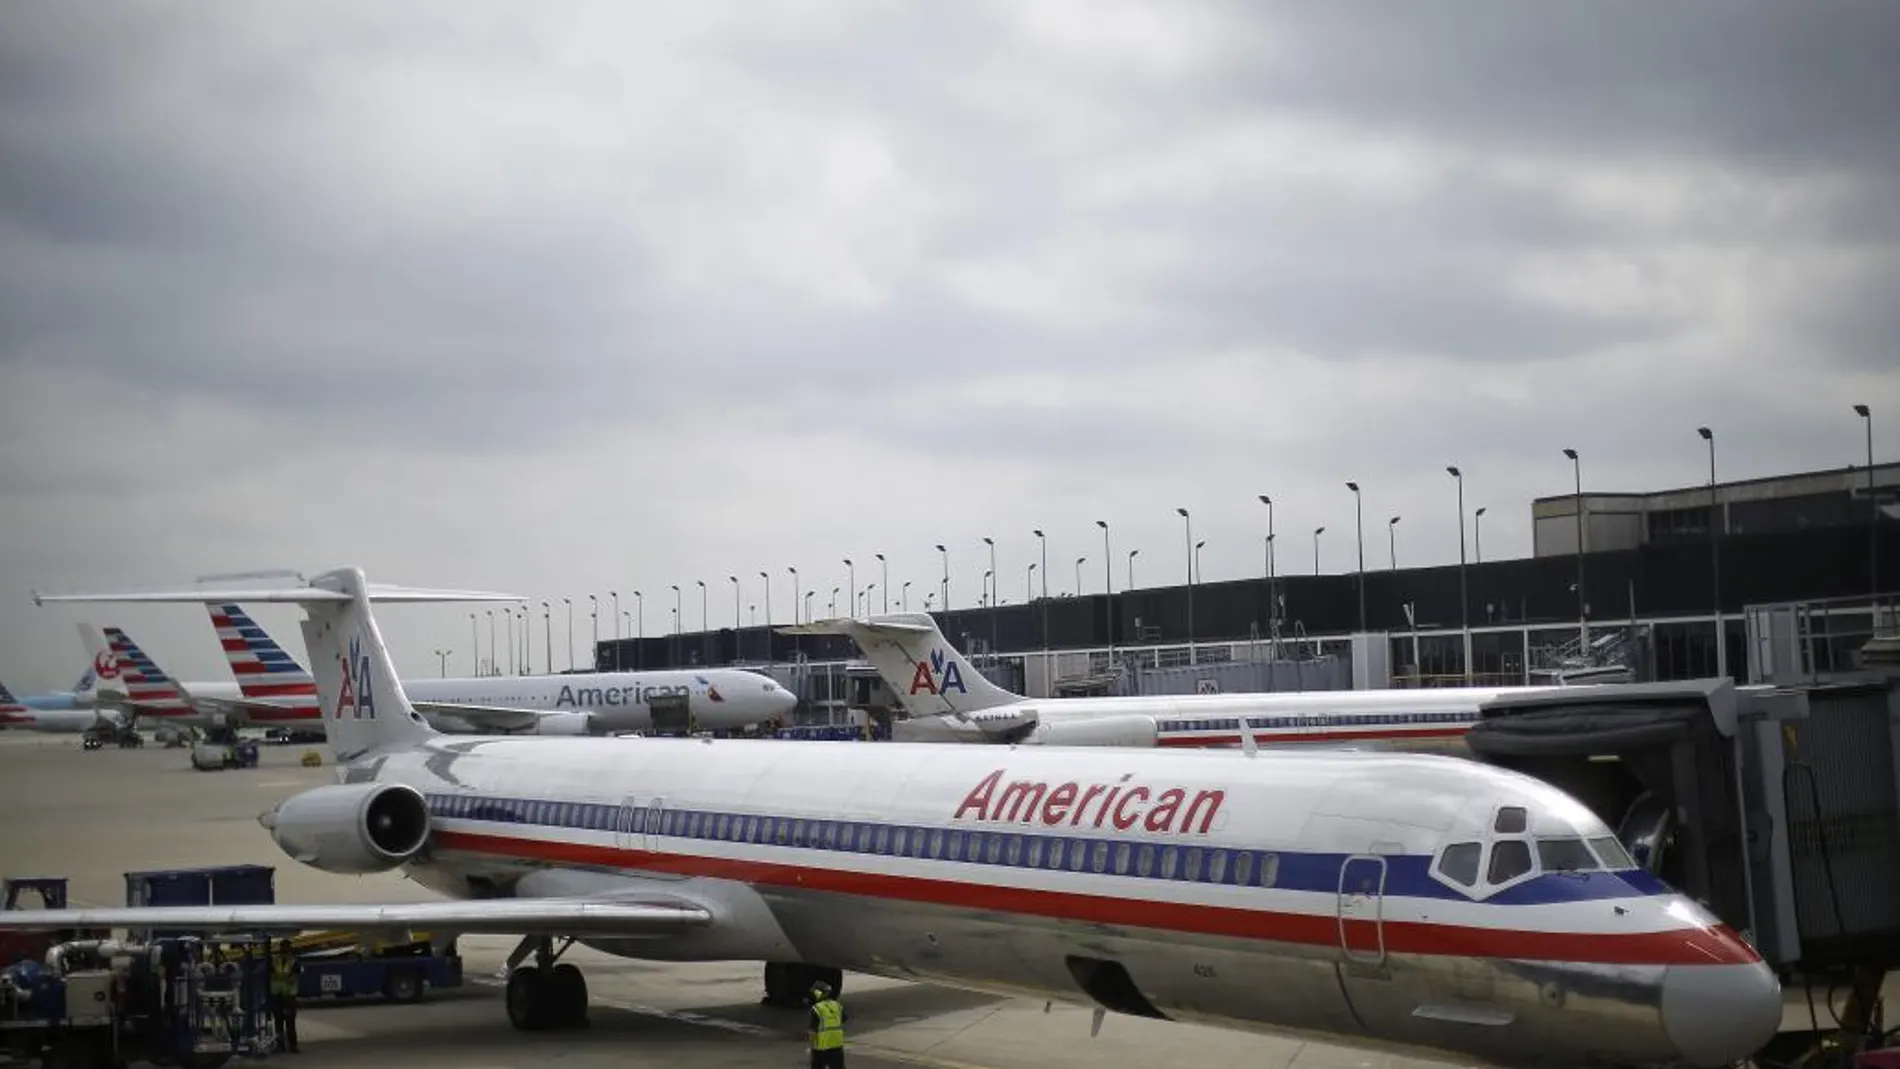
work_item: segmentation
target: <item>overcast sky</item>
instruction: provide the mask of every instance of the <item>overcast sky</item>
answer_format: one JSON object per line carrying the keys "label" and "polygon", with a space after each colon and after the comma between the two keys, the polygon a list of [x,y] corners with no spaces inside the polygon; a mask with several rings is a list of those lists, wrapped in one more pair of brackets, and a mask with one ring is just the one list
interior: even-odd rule
{"label": "overcast sky", "polygon": [[[1325,524],[1324,570],[1353,567],[1351,478],[1365,487],[1368,562],[1387,563],[1385,519],[1397,514],[1400,565],[1457,560],[1454,463],[1465,469],[1467,512],[1485,504],[1485,556],[1527,555],[1529,499],[1570,489],[1566,445],[1582,451],[1586,489],[1660,489],[1707,478],[1697,424],[1715,426],[1723,478],[1858,463],[1865,449],[1854,402],[1873,404],[1882,460],[1900,438],[1900,4],[1756,3],[996,3],[67,3],[7,4],[0,30],[0,678],[19,691],[67,686],[85,662],[71,622],[122,623],[176,675],[229,678],[199,608],[33,608],[28,591],[171,582],[211,571],[360,564],[378,581],[496,589],[556,599],[555,658],[565,664],[559,596],[577,597],[577,655],[590,633],[583,594],[644,590],[646,633],[668,630],[676,582],[695,630],[706,579],[715,627],[733,622],[732,573],[763,615],[760,569],[771,571],[774,616],[789,616],[793,565],[824,607],[852,557],[862,586],[884,552],[895,584],[935,587],[938,541],[951,546],[953,602],[973,602],[995,536],[1005,600],[1021,600],[1037,526],[1050,532],[1051,591],[1102,586],[1100,518],[1113,525],[1116,588],[1136,547],[1138,586],[1185,574],[1179,506],[1192,509],[1208,581],[1261,573],[1265,492],[1275,497],[1281,571],[1311,572],[1311,529]],[[391,607],[382,617],[404,671],[471,670],[466,608]],[[300,652],[292,609],[259,611]]]}

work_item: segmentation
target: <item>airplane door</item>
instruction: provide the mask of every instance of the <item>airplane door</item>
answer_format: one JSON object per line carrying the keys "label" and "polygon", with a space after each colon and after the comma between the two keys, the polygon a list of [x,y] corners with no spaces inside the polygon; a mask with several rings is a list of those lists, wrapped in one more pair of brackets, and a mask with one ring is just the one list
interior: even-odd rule
{"label": "airplane door", "polygon": [[1386,860],[1381,856],[1356,855],[1346,859],[1341,869],[1337,903],[1339,936],[1346,961],[1376,966],[1385,963],[1382,917],[1383,890],[1387,872]]}

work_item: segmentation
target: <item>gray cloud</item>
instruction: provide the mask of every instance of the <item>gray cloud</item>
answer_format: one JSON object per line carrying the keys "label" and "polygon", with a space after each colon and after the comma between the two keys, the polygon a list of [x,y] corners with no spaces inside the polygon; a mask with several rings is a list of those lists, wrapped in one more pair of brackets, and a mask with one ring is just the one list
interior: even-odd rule
{"label": "gray cloud", "polygon": [[[10,530],[0,589],[156,580],[234,566],[363,562],[403,580],[543,591],[666,586],[798,563],[827,592],[835,558],[886,550],[906,579],[935,581],[935,542],[957,545],[955,590],[974,590],[975,539],[1005,532],[999,569],[1022,578],[1031,526],[1093,555],[1096,517],[1158,577],[1180,567],[1175,505],[1195,508],[1210,577],[1258,568],[1259,492],[1274,493],[1286,532],[1350,528],[1349,477],[1368,486],[1367,515],[1403,514],[1402,559],[1456,559],[1443,463],[1463,464],[1493,553],[1526,549],[1525,500],[1569,486],[1559,446],[1584,448],[1591,485],[1635,487],[1700,479],[1698,422],[1720,426],[1724,470],[1740,476],[1858,459],[1850,401],[1900,408],[1891,354],[1900,260],[1895,11],[1890,4],[1603,6],[1564,11],[1503,4],[1062,4],[866,5],[674,9],[574,3],[558,18],[465,4],[202,11],[170,3],[13,5],[0,40],[0,485]],[[0,678],[65,684],[69,634],[10,595],[0,606]],[[150,644],[206,671],[221,672],[194,619],[176,617]],[[452,614],[397,625],[422,644]]]}

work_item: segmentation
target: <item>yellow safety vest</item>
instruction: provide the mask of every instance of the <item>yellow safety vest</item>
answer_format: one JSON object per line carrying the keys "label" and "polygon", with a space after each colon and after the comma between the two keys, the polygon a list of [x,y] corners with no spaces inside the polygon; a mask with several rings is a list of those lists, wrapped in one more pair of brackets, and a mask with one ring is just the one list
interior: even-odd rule
{"label": "yellow safety vest", "polygon": [[843,1008],[836,1000],[826,999],[813,1004],[812,1011],[818,1015],[819,1027],[812,1035],[810,1042],[810,1050],[832,1050],[844,1047]]}
{"label": "yellow safety vest", "polygon": [[271,960],[271,989],[273,994],[294,997],[298,991],[294,973],[295,961],[293,956],[280,954]]}

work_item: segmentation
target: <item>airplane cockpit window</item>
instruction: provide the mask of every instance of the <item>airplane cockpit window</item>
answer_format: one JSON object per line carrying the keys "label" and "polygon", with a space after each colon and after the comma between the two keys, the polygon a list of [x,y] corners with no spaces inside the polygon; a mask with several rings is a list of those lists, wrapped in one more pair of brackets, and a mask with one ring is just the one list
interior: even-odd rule
{"label": "airplane cockpit window", "polygon": [[1474,886],[1478,880],[1482,844],[1475,842],[1462,842],[1449,845],[1443,851],[1438,866],[1439,873],[1447,879],[1466,887]]}
{"label": "airplane cockpit window", "polygon": [[1525,808],[1514,806],[1499,808],[1494,823],[1494,831],[1501,834],[1521,834],[1527,830],[1527,814]]}
{"label": "airplane cockpit window", "polygon": [[1531,850],[1528,844],[1521,840],[1499,840],[1492,844],[1487,877],[1488,882],[1495,885],[1508,883],[1532,871],[1533,865]]}
{"label": "airplane cockpit window", "polygon": [[1546,872],[1587,872],[1601,869],[1597,859],[1581,838],[1540,838],[1536,840],[1539,867]]}
{"label": "airplane cockpit window", "polygon": [[1589,839],[1589,844],[1603,863],[1604,867],[1611,871],[1624,871],[1640,867],[1623,847],[1619,840],[1612,836]]}

